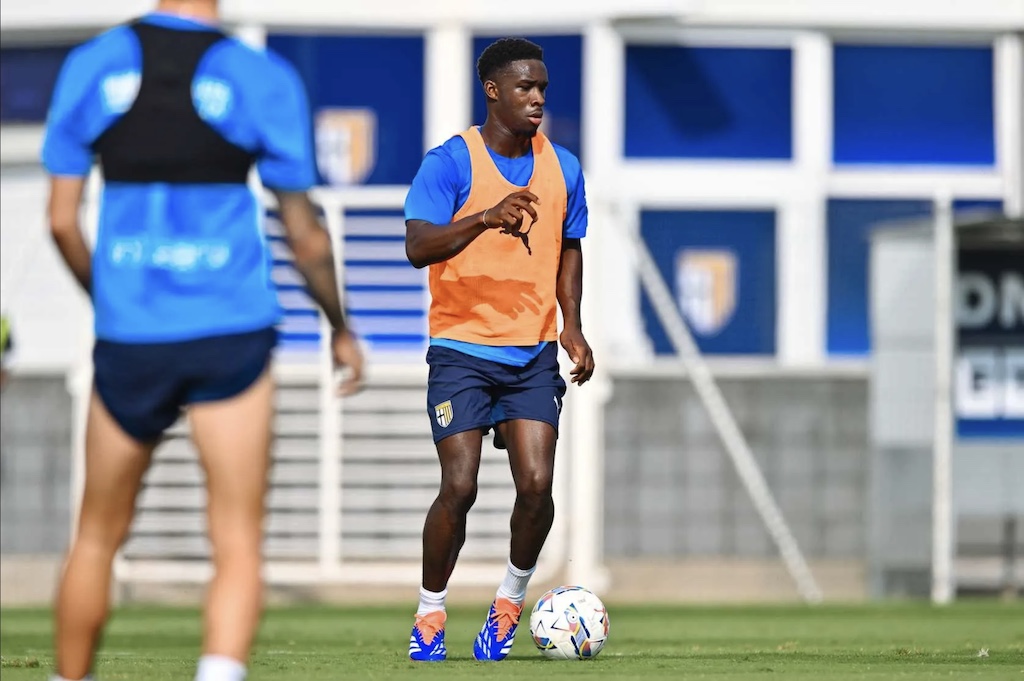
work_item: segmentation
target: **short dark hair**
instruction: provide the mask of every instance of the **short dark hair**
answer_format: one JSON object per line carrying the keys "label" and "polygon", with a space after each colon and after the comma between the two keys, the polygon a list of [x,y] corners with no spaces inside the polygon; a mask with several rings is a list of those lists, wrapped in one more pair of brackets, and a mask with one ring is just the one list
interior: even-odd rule
{"label": "short dark hair", "polygon": [[496,73],[512,62],[524,60],[543,60],[543,51],[540,46],[526,39],[509,37],[497,40],[486,48],[481,54],[477,63],[477,71],[481,84],[492,78]]}

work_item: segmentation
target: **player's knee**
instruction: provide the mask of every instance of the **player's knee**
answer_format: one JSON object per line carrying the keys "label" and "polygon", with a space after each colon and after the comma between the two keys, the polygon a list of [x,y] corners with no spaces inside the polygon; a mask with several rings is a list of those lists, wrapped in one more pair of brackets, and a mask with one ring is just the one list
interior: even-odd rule
{"label": "player's knee", "polygon": [[117,551],[127,538],[130,525],[130,520],[111,519],[107,518],[105,522],[89,514],[84,513],[79,525],[76,541],[77,547],[93,551],[113,554]]}
{"label": "player's knee", "polygon": [[261,561],[261,536],[258,531],[253,533],[240,532],[236,534],[223,534],[211,533],[211,558],[216,565],[233,565],[241,567],[247,566],[254,569],[258,569]]}
{"label": "player's knee", "polygon": [[80,530],[73,547],[74,552],[91,556],[96,559],[112,559],[123,542],[124,538],[108,532],[88,532]]}
{"label": "player's knee", "polygon": [[531,501],[540,504],[547,504],[552,498],[553,481],[551,473],[547,471],[538,470],[520,473],[516,480],[517,496],[526,501]]}
{"label": "player's knee", "polygon": [[259,592],[262,590],[263,577],[262,570],[262,558],[259,552],[245,551],[218,551],[214,550],[211,555],[211,560],[215,573],[222,578],[230,581],[247,590]]}
{"label": "player's knee", "polygon": [[442,483],[440,497],[445,504],[454,511],[462,513],[467,513],[476,501],[478,490],[478,485],[476,480],[469,477],[459,477],[446,480]]}

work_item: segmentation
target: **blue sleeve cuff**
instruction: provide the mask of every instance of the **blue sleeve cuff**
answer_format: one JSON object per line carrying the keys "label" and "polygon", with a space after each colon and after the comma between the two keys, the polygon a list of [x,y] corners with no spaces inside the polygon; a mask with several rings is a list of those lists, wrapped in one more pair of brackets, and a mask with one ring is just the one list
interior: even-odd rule
{"label": "blue sleeve cuff", "polygon": [[309,173],[296,172],[287,168],[274,168],[272,163],[259,163],[257,167],[261,183],[268,189],[286,192],[307,192],[317,184]]}
{"label": "blue sleeve cuff", "polygon": [[577,162],[575,181],[571,186],[567,186],[567,203],[565,224],[563,232],[564,238],[581,239],[586,236],[588,225],[588,207],[586,201],[584,177]]}
{"label": "blue sleeve cuff", "polygon": [[576,225],[571,229],[566,229],[563,235],[563,238],[572,239],[581,239],[586,237],[588,224],[584,222],[582,225]]}
{"label": "blue sleeve cuff", "polygon": [[410,187],[404,206],[405,220],[423,220],[432,224],[445,225],[450,223],[455,213],[455,205],[457,198],[458,169],[450,156],[439,149],[434,149],[426,155]]}
{"label": "blue sleeve cuff", "polygon": [[92,169],[93,159],[91,151],[82,149],[73,144],[67,144],[59,145],[53,141],[53,137],[48,134],[41,153],[41,160],[44,168],[50,175],[67,176],[87,176]]}

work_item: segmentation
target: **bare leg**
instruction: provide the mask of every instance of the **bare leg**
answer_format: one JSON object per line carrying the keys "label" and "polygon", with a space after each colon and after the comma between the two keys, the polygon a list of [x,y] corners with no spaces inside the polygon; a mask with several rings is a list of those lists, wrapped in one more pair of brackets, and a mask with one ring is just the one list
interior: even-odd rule
{"label": "bare leg", "polygon": [[508,447],[510,465],[516,487],[517,495],[511,518],[511,538],[510,561],[519,569],[529,569],[535,566],[553,522],[554,506],[552,495],[556,432],[550,424],[541,421],[518,419],[499,424]]}
{"label": "bare leg", "polygon": [[426,517],[423,534],[423,587],[430,591],[439,592],[444,590],[453,571],[460,551],[465,541],[467,514],[475,501],[477,493],[477,478],[481,459],[482,433],[479,429],[456,434],[440,441],[437,446],[442,475],[439,494],[433,503]]}
{"label": "bare leg", "polygon": [[479,660],[499,661],[505,659],[511,649],[522,612],[527,586],[553,521],[552,482],[556,433],[554,428],[545,422],[522,419],[515,419],[498,425],[499,430],[507,446],[510,464],[517,494],[511,518],[511,537],[510,558],[505,578],[499,588],[483,626],[474,643],[474,657]]}
{"label": "bare leg", "polygon": [[208,589],[205,610],[203,654],[227,657],[244,664],[247,660],[262,610],[263,589],[261,571],[264,506],[269,468],[274,388],[269,371],[246,391],[227,400],[195,404],[189,409],[193,435],[206,476],[208,532],[212,547],[215,575]]}
{"label": "bare leg", "polygon": [[91,671],[97,646],[109,612],[112,561],[128,532],[134,513],[136,499],[142,478],[150,462],[155,443],[140,443],[123,431],[94,392],[91,399],[87,425],[85,455],[86,460],[85,483],[77,531],[58,590],[55,626],[57,673],[67,679],[81,679]]}

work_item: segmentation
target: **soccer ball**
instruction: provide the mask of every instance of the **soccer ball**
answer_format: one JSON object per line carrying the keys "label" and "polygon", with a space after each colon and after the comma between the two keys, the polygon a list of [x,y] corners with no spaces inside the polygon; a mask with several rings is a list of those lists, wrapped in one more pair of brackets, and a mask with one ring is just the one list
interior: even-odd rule
{"label": "soccer ball", "polygon": [[562,586],[546,592],[536,603],[530,616],[530,632],[536,646],[544,656],[553,659],[575,659],[584,660],[596,657],[605,645],[609,632],[609,619],[604,604],[594,593],[580,586]]}

